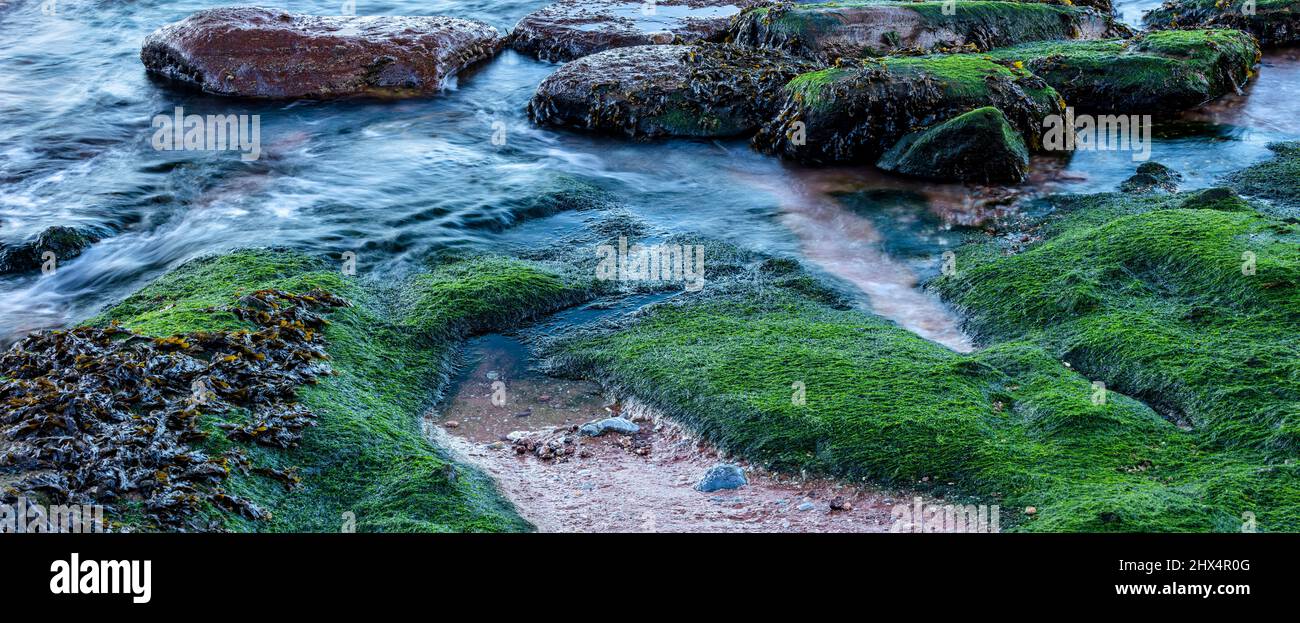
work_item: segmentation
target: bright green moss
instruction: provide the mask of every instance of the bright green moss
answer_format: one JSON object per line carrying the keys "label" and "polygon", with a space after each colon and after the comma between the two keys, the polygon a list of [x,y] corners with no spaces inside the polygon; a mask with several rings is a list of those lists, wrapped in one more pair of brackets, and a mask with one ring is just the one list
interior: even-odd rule
{"label": "bright green moss", "polygon": [[[225,484],[228,489],[273,512],[271,521],[253,522],[213,511],[232,529],[283,531],[339,531],[352,512],[358,531],[513,531],[530,529],[481,472],[455,462],[421,436],[418,419],[444,385],[454,342],[471,332],[519,321],[572,303],[586,296],[584,290],[533,264],[494,257],[468,259],[433,268],[432,272],[387,284],[343,276],[336,267],[293,252],[252,250],[191,262],[157,280],[92,322],[116,320],[133,329],[159,336],[183,331],[242,328],[233,316],[206,308],[233,304],[242,293],[270,287],[298,293],[322,287],[349,300],[354,306],[332,312],[325,337],[336,375],[300,390],[301,401],[318,416],[318,426],[305,430],[300,447],[289,450],[244,446],[255,464],[283,468],[298,465],[303,483],[291,493],[269,478],[235,472]],[[233,445],[218,432],[205,442],[209,451],[219,452]],[[217,422],[217,416],[205,416],[205,424]]]}
{"label": "bright green moss", "polygon": [[1268,145],[1276,155],[1271,159],[1229,175],[1227,181],[1240,193],[1270,202],[1271,213],[1286,217],[1293,218],[1300,217],[1300,143],[1291,142]]}

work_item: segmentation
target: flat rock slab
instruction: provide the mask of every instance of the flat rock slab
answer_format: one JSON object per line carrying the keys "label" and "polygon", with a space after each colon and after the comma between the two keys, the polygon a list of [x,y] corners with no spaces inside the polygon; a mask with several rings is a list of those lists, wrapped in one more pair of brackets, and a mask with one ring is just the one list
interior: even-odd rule
{"label": "flat rock slab", "polygon": [[547,60],[566,61],[613,48],[658,44],[687,43],[702,40],[711,40],[725,35],[732,18],[740,13],[742,9],[757,4],[760,0],[659,0],[655,2],[627,0],[563,0],[526,16],[518,22],[511,34],[511,44],[514,49]]}
{"label": "flat rock slab", "polygon": [[1300,0],[1177,0],[1168,0],[1160,7],[1143,16],[1143,24],[1149,29],[1224,28],[1244,30],[1256,36],[1263,47],[1275,47],[1300,45]]}
{"label": "flat rock slab", "polygon": [[1084,110],[1124,113],[1161,112],[1194,108],[1223,95],[1239,91],[1248,81],[1260,59],[1260,51],[1251,35],[1242,31],[1226,29],[1147,32],[1127,40],[1037,42],[988,51],[987,56],[997,61],[1018,62],[1060,92],[1068,105]]}
{"label": "flat rock slab", "polygon": [[943,2],[875,2],[790,5],[752,8],[737,18],[732,26],[732,37],[737,44],[781,48],[793,53],[822,58],[879,56],[902,50],[938,51],[970,47],[981,50],[1039,40],[1088,39],[1127,36],[1130,29],[1092,8],[1025,2],[959,2],[946,8]]}
{"label": "flat rock slab", "polygon": [[699,137],[730,136],[754,131],[780,106],[783,86],[792,78],[816,67],[811,63],[779,52],[718,44],[641,46],[604,51],[567,63],[541,84],[528,107],[533,121],[548,125],[638,137],[687,136]]}
{"label": "flat rock slab", "polygon": [[427,94],[442,88],[449,77],[477,62],[492,57],[505,41],[493,27],[474,21],[448,17],[316,16],[296,15],[269,9],[243,7],[206,10],[161,28],[146,38],[140,56],[148,71],[197,86],[206,92],[221,95],[268,98],[324,98],[358,94],[392,96]]}
{"label": "flat rock slab", "polygon": [[997,107],[1031,150],[1040,147],[1043,121],[1048,115],[1061,114],[1064,106],[1058,93],[1039,78],[1021,69],[1007,67],[971,54],[878,59],[816,71],[796,77],[785,88],[786,99],[778,115],[755,136],[754,143],[758,149],[807,163],[860,162],[872,163],[907,134],[983,106]]}

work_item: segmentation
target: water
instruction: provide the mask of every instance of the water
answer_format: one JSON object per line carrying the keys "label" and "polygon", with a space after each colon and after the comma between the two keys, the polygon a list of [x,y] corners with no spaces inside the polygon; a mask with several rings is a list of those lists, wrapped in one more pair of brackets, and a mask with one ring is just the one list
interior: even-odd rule
{"label": "water", "polygon": [[[1004,208],[999,201],[986,202],[961,186],[921,183],[884,175],[865,167],[812,171],[752,152],[743,140],[634,142],[540,129],[529,123],[523,110],[536,85],[557,67],[509,52],[461,78],[439,97],[400,101],[260,102],[207,97],[147,77],[137,57],[141,40],[158,26],[220,3],[92,0],[57,0],[55,15],[44,15],[37,0],[9,0],[0,11],[0,243],[19,242],[51,225],[74,225],[97,231],[104,239],[47,277],[38,273],[0,277],[0,341],[29,330],[79,322],[186,259],[243,246],[287,245],[322,254],[358,253],[358,271],[399,273],[428,251],[446,247],[497,248],[506,240],[545,244],[581,220],[572,214],[515,225],[527,197],[561,173],[590,181],[617,193],[630,210],[661,231],[696,231],[760,251],[797,258],[861,291],[861,304],[953,349],[969,348],[948,310],[916,286],[938,268],[938,256],[955,241],[953,234]],[[1220,174],[1264,157],[1269,140],[1300,137],[1297,116],[1300,65],[1293,54],[1272,55],[1248,94],[1161,127],[1152,157],[1183,171],[1192,187],[1208,185]],[[151,148],[152,118],[181,106],[190,114],[259,114],[263,156],[243,163],[236,152],[160,152]],[[1137,165],[1124,153],[1110,152],[1036,161],[1034,179],[1019,191],[1111,189]],[[362,15],[443,14],[484,20],[504,30],[547,0],[451,2],[362,2],[355,9]],[[260,3],[297,12],[338,15],[344,3],[297,1]],[[491,141],[497,122],[507,129],[504,146]]]}

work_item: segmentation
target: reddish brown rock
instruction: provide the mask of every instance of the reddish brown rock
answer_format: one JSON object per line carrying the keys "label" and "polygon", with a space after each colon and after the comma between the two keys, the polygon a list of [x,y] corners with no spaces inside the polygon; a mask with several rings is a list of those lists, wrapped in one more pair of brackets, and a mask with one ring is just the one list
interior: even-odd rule
{"label": "reddish brown rock", "polygon": [[684,43],[721,38],[727,31],[731,18],[739,13],[741,9],[759,4],[758,0],[575,0],[562,0],[526,16],[517,24],[511,34],[511,44],[514,49],[547,60],[566,61],[609,49],[645,45]]}
{"label": "reddish brown rock", "polygon": [[493,27],[474,21],[448,17],[306,16],[259,8],[244,7],[207,10],[156,30],[145,41],[140,56],[148,71],[197,86],[210,94],[271,98],[321,98],[360,94],[391,96],[423,94],[441,89],[447,79],[472,64],[491,57],[505,42]]}

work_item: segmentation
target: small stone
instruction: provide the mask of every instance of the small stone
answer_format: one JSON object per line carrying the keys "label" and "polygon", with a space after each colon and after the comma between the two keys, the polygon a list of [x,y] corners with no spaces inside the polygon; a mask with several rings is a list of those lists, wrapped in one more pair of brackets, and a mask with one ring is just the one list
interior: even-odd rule
{"label": "small stone", "polygon": [[837,496],[829,502],[829,508],[833,511],[849,511],[853,508],[852,503],[842,496]]}
{"label": "small stone", "polygon": [[803,512],[814,510],[815,506],[811,501],[806,501],[797,506],[797,510]]}
{"label": "small stone", "polygon": [[514,414],[514,417],[519,418],[528,417],[532,415],[531,409],[526,409],[525,411],[518,413]]}
{"label": "small stone", "polygon": [[459,427],[460,423],[455,420],[449,420],[443,423],[444,427],[449,428],[455,428]]}
{"label": "small stone", "polygon": [[1036,507],[1032,506],[1025,507],[1024,513],[1027,515],[1036,515],[1037,511]]}
{"label": "small stone", "polygon": [[624,434],[634,434],[640,431],[640,427],[634,423],[626,419],[619,417],[611,417],[596,421],[582,425],[579,429],[579,433],[586,436],[600,436],[609,432],[614,432]]}
{"label": "small stone", "polygon": [[492,381],[499,380],[500,376],[499,372],[495,371],[489,371],[485,374],[487,379]]}
{"label": "small stone", "polygon": [[747,484],[747,480],[742,469],[737,465],[719,463],[710,468],[695,486],[696,490],[707,493],[724,489],[735,489]]}

